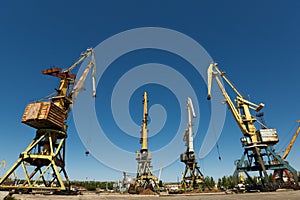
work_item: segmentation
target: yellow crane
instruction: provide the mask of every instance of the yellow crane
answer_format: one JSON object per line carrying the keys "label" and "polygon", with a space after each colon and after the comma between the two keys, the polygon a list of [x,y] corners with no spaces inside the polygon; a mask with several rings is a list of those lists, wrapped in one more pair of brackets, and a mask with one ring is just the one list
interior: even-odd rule
{"label": "yellow crane", "polygon": [[[277,175],[278,176],[280,183],[284,183],[283,176],[284,172],[285,173],[289,182],[291,179],[290,172],[288,170],[284,169],[279,169],[281,170],[274,170],[273,176],[272,178],[273,182],[276,182]],[[299,124],[297,129],[290,142],[288,146],[284,152],[281,158],[285,160],[289,154],[299,134],[300,130],[300,124]],[[296,121],[299,123],[300,123],[300,120]],[[275,160],[274,162],[276,162]]]}
{"label": "yellow crane", "polygon": [[[282,157],[283,159],[287,159],[286,158],[290,152],[292,147],[293,147],[294,144],[299,134],[300,130],[300,125],[299,125],[293,137],[285,151]],[[300,120],[296,121],[299,123],[300,123]]]}
{"label": "yellow crane", "polygon": [[[257,119],[251,114],[251,110],[258,112],[265,106],[261,103],[258,105],[247,100],[243,96],[229,80],[226,76],[224,72],[220,71],[216,63],[211,63],[208,69],[208,99],[211,99],[211,92],[212,78],[216,81],[234,118],[238,125],[244,137],[241,138],[241,142],[244,149],[244,152],[240,160],[236,161],[236,169],[233,176],[236,185],[238,182],[239,173],[245,173],[249,179],[253,182],[253,186],[257,184],[251,178],[248,172],[258,172],[258,176],[261,183],[261,190],[272,190],[276,189],[271,182],[268,175],[267,170],[284,169],[288,170],[293,175],[293,185],[294,187],[298,186],[298,182],[297,171],[286,162],[276,153],[274,151],[272,147],[279,141],[276,129],[263,128],[258,130],[254,124]],[[221,79],[227,83],[237,96],[233,102],[231,99],[221,81]],[[275,160],[279,161],[276,163],[272,162]]]}
{"label": "yellow crane", "polygon": [[147,127],[148,121],[148,99],[147,94],[148,93],[144,92],[143,99],[143,117],[141,129],[141,149],[136,152],[136,159],[138,163],[137,174],[136,178],[135,185],[130,188],[129,191],[132,191],[138,193],[142,192],[144,189],[148,188],[154,191],[158,188],[157,182],[157,178],[153,175],[151,163],[152,155],[151,151],[149,151],[147,146],[148,140],[148,131]]}
{"label": "yellow crane", "polygon": [[[42,71],[43,74],[53,76],[59,78],[60,82],[59,86],[56,90],[56,94],[52,97],[43,102],[39,101],[27,105],[22,120],[23,123],[36,129],[36,134],[33,140],[24,151],[20,154],[19,158],[16,162],[0,180],[0,188],[11,189],[16,189],[29,191],[33,189],[41,189],[59,191],[65,191],[70,189],[69,180],[65,167],[65,155],[66,151],[65,146],[67,135],[67,126],[65,122],[76,98],[81,89],[84,82],[90,70],[92,69],[93,92],[93,96],[96,96],[95,85],[95,66],[94,51],[90,48],[85,51],[76,62],[65,70],[58,68],[52,68]],[[25,180],[19,185],[8,186],[3,183],[10,178],[20,166],[23,169]],[[91,57],[90,61],[77,82],[75,82],[76,75],[72,74],[72,70],[89,57]],[[52,174],[52,177],[48,180],[45,174]]]}

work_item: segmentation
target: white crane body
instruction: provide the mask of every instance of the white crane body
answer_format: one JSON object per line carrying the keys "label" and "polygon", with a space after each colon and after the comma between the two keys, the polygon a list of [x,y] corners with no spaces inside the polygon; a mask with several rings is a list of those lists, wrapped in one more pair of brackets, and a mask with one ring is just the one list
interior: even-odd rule
{"label": "white crane body", "polygon": [[187,152],[192,153],[194,153],[194,147],[193,138],[194,136],[192,128],[193,124],[192,123],[192,118],[196,118],[197,117],[195,113],[192,101],[190,97],[188,97],[187,100],[187,114],[188,120],[187,127],[185,131],[184,140],[186,143],[187,148]]}
{"label": "white crane body", "polygon": [[200,168],[197,164],[197,159],[196,155],[194,151],[194,136],[193,132],[192,127],[193,126],[192,119],[197,117],[195,111],[192,101],[190,97],[188,97],[187,100],[187,125],[183,139],[187,148],[186,152],[182,153],[180,157],[181,162],[185,163],[185,169],[183,173],[182,179],[182,183],[181,184],[183,188],[196,189],[200,188],[200,184],[204,183],[204,177],[200,170]]}

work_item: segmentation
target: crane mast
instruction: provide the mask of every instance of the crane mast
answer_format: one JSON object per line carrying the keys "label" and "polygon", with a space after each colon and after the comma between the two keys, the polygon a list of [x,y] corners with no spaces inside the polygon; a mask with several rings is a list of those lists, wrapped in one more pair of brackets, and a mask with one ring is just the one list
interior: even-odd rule
{"label": "crane mast", "polygon": [[[65,153],[66,151],[65,146],[67,135],[67,126],[65,122],[76,98],[78,94],[82,89],[82,86],[87,77],[88,73],[92,70],[93,96],[96,97],[95,76],[95,67],[94,50],[90,48],[81,54],[79,59],[73,64],[65,70],[58,68],[52,68],[42,71],[42,74],[53,76],[60,79],[59,87],[56,90],[57,94],[45,101],[37,101],[27,105],[21,122],[36,129],[36,134],[33,140],[28,146],[20,155],[19,159],[15,163],[0,180],[0,188],[24,190],[41,189],[59,191],[70,191],[70,182],[65,167]],[[25,180],[18,185],[7,185],[5,182],[21,165],[23,169]],[[72,70],[89,57],[92,57],[77,82],[75,82],[76,74],[72,74]],[[51,174],[53,175],[51,179],[47,181],[46,174]],[[36,186],[41,183],[42,183],[42,186]]]}
{"label": "crane mast", "polygon": [[[265,128],[257,130],[255,126],[256,118],[251,114],[251,110],[258,112],[265,106],[262,102],[258,105],[247,100],[241,94],[225,75],[225,73],[220,71],[216,63],[211,63],[207,70],[208,76],[208,94],[207,99],[210,100],[211,96],[212,79],[215,80],[223,95],[228,106],[244,137],[241,138],[242,145],[244,148],[244,152],[240,160],[236,160],[236,169],[233,177],[236,184],[238,183],[238,178],[240,173],[245,173],[249,179],[253,182],[253,186],[257,184],[251,178],[248,172],[255,171],[259,173],[259,177],[261,180],[262,190],[271,190],[275,188],[268,178],[267,170],[281,169],[285,169],[289,171],[293,174],[293,185],[298,187],[298,179],[296,170],[293,168],[276,153],[274,151],[272,147],[279,141],[276,129]],[[221,81],[221,79],[225,81],[234,92],[236,94],[236,98],[232,101]],[[278,161],[275,164],[274,160]]]}
{"label": "crane mast", "polygon": [[200,170],[200,168],[197,164],[197,158],[195,153],[194,152],[193,132],[192,127],[193,126],[192,121],[193,118],[196,118],[196,116],[191,98],[189,96],[187,99],[187,126],[183,139],[185,141],[187,148],[186,152],[181,154],[180,157],[180,161],[184,163],[185,165],[185,169],[183,173],[182,179],[181,186],[186,189],[197,189],[201,186],[200,185],[204,183],[204,177]]}

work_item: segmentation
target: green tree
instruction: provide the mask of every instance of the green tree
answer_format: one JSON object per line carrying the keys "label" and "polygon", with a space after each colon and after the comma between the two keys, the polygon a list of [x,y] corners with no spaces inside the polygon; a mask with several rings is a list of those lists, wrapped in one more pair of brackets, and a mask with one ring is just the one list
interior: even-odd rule
{"label": "green tree", "polygon": [[234,184],[233,176],[229,176],[228,179],[228,189],[231,189],[235,187],[235,182]]}
{"label": "green tree", "polygon": [[163,187],[163,183],[161,179],[158,184],[159,187]]}
{"label": "green tree", "polygon": [[212,176],[210,179],[210,183],[212,189],[213,188],[215,187],[215,181]]}
{"label": "green tree", "polygon": [[222,186],[222,182],[221,178],[218,178],[218,182],[217,185],[220,190]]}
{"label": "green tree", "polygon": [[230,189],[234,188],[235,185],[233,180],[233,176],[228,176],[230,177],[224,176],[220,179],[219,177],[218,182],[218,187],[221,189]]}
{"label": "green tree", "polygon": [[228,189],[229,185],[228,180],[226,176],[223,176],[221,180],[221,185],[224,189]]}
{"label": "green tree", "polygon": [[273,173],[270,173],[268,177],[269,181],[269,182],[273,182]]}

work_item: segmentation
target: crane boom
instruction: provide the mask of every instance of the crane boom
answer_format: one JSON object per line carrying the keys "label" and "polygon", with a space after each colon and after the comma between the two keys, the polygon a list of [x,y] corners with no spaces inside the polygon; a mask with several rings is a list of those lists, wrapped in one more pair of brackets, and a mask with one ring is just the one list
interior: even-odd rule
{"label": "crane boom", "polygon": [[191,113],[190,117],[191,115],[194,119],[195,118],[197,117],[194,109],[193,103],[190,97],[188,97],[187,100],[188,109],[190,109]]}
{"label": "crane boom", "polygon": [[70,72],[77,66],[82,62],[88,57],[91,55],[93,56],[94,54],[94,50],[92,48],[88,48],[84,53],[81,53],[80,58],[78,60],[65,70],[64,69],[63,73],[68,73]]}
{"label": "crane boom", "polygon": [[[95,75],[95,71],[96,65],[94,55],[94,51],[92,48],[88,48],[85,52],[81,54],[79,59],[67,69],[62,71],[62,69],[60,68],[52,68],[45,70],[42,71],[42,73],[48,75],[57,77],[61,79],[59,87],[57,90],[57,92],[56,96],[51,98],[51,100],[54,104],[62,109],[67,113],[71,110],[73,102],[74,102],[82,88],[82,86],[90,70],[92,69],[93,96],[95,97],[96,96]],[[87,57],[91,56],[91,59],[78,81],[75,85],[70,93],[68,93],[70,89],[69,87],[74,84],[76,75],[75,74],[71,74],[72,70],[87,58],[89,58]]]}
{"label": "crane boom", "polygon": [[[222,72],[218,69],[217,64],[218,63],[211,63],[209,67],[207,72],[208,74],[208,95],[207,99],[210,100],[211,94],[212,77],[218,74],[220,74],[220,75],[229,85],[235,92],[239,97],[243,98],[243,97],[240,93],[234,86],[225,76],[225,72]],[[213,71],[213,67],[216,71],[216,72]]]}
{"label": "crane boom", "polygon": [[141,151],[146,151],[148,150],[147,145],[147,135],[148,131],[147,127],[148,119],[148,106],[147,108],[148,101],[147,94],[148,93],[144,92],[143,104],[144,106],[143,113],[142,128],[141,133],[142,139],[141,137],[142,142],[142,146]]}
{"label": "crane boom", "polygon": [[[300,130],[300,125],[299,125],[291,141],[285,151],[282,157],[283,159],[287,159],[286,158],[290,152],[292,147],[293,147],[294,144],[299,134]],[[300,123],[300,120],[296,121],[299,123]]]}
{"label": "crane boom", "polygon": [[82,87],[90,70],[92,69],[92,75],[93,97],[97,96],[96,95],[95,77],[95,63],[94,54],[92,54],[92,56],[91,60],[83,72],[81,76],[78,81],[74,87],[72,91],[69,95],[70,99],[72,99],[73,103],[75,101],[78,95],[78,94],[82,89]]}
{"label": "crane boom", "polygon": [[188,120],[187,127],[185,131],[184,140],[186,143],[187,148],[187,152],[192,153],[194,152],[193,137],[193,133],[192,126],[193,126],[192,122],[192,118],[196,118],[196,116],[193,105],[192,101],[190,97],[188,97],[187,100],[187,112]]}
{"label": "crane boom", "polygon": [[[225,77],[225,73],[220,71],[218,68],[217,63],[211,63],[208,69],[208,94],[207,99],[210,100],[211,96],[211,91],[212,79],[213,77],[216,81],[226,101],[226,102],[238,125],[244,135],[250,137],[253,144],[256,144],[259,140],[259,139],[256,133],[256,129],[254,125],[256,118],[252,116],[249,109],[254,109],[252,110],[258,111],[263,108],[264,104],[260,103],[262,104],[257,105],[247,100],[245,100],[241,94],[231,82]],[[218,75],[232,88],[237,95],[237,99],[236,97],[235,101],[237,103],[236,107],[230,97],[226,91]]]}

